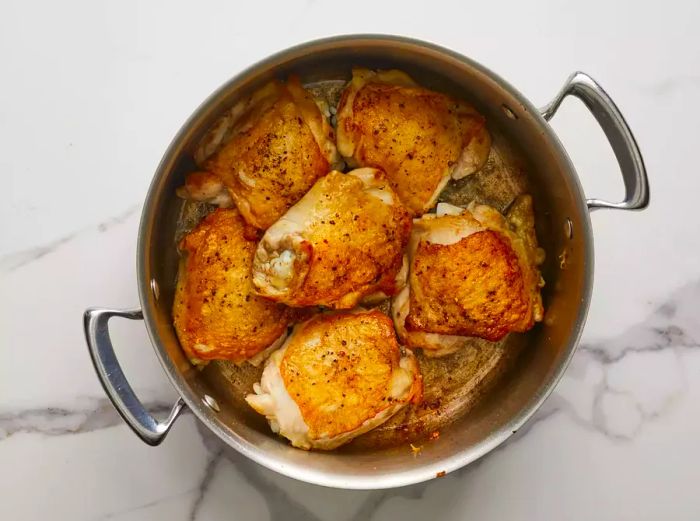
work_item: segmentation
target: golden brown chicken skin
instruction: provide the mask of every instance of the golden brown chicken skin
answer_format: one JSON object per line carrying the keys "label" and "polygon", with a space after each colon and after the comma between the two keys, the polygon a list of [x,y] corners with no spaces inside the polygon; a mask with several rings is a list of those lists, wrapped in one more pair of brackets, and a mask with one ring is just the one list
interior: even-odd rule
{"label": "golden brown chicken skin", "polygon": [[498,340],[509,331],[525,331],[533,325],[533,316],[529,311],[530,299],[524,288],[524,282],[517,256],[504,238],[496,231],[484,230],[464,238],[452,245],[423,243],[418,246],[413,267],[414,292],[411,299],[411,310],[406,321],[406,328],[410,331],[427,331],[444,334],[476,336],[491,340]]}
{"label": "golden brown chicken skin", "polygon": [[438,350],[459,344],[457,337],[474,336],[493,341],[503,338],[508,332],[525,332],[542,319],[543,312],[540,290],[542,283],[538,268],[543,254],[537,246],[534,234],[534,223],[529,220],[532,213],[532,199],[525,195],[518,202],[520,221],[520,231],[493,208],[483,205],[471,205],[467,210],[440,204],[437,215],[424,216],[415,223],[409,250],[409,285],[393,302],[395,320],[399,333],[409,346]]}
{"label": "golden brown chicken skin", "polygon": [[434,206],[438,196],[451,176],[458,178],[474,173],[482,167],[488,156],[491,140],[483,117],[467,104],[453,99],[446,95],[420,87],[407,75],[397,70],[373,72],[365,69],[355,69],[350,83],[343,93],[338,109],[338,149],[351,165],[381,167],[387,174],[389,181],[403,203],[415,215],[421,215]]}
{"label": "golden brown chicken skin", "polygon": [[379,311],[356,310],[317,315],[305,323],[298,325],[283,347],[272,355],[268,361],[260,384],[255,385],[255,392],[246,398],[254,409],[267,417],[274,431],[290,439],[295,446],[302,448],[332,449],[381,424],[410,402],[419,402],[422,394],[422,382],[417,361],[410,353],[401,353],[391,319]]}
{"label": "golden brown chicken skin", "polygon": [[320,305],[337,309],[348,309],[353,307],[364,297],[371,294],[393,295],[404,283],[399,276],[403,261],[403,250],[408,241],[411,224],[410,215],[400,203],[381,171],[369,168],[355,170],[345,174],[335,171],[320,179],[303,198],[266,231],[258,247],[253,265],[253,280],[259,294],[273,300],[297,307]]}
{"label": "golden brown chicken skin", "polygon": [[300,84],[298,78],[292,77],[285,83],[275,81],[268,84],[243,103],[236,106],[219,121],[204,138],[196,153],[196,159],[202,171],[193,173],[178,193],[183,197],[228,206],[232,200],[248,224],[265,230],[305,194],[317,179],[325,175],[338,160],[334,131],[310,95]]}
{"label": "golden brown chicken skin", "polygon": [[258,361],[262,352],[280,345],[284,339],[293,312],[284,306],[268,301],[254,294],[250,270],[257,241],[257,231],[247,225],[236,209],[217,209],[202,220],[196,228],[182,239],[180,246],[182,254],[173,310],[175,328],[182,347],[189,359],[196,363],[216,359],[225,359],[240,363],[247,360]]}

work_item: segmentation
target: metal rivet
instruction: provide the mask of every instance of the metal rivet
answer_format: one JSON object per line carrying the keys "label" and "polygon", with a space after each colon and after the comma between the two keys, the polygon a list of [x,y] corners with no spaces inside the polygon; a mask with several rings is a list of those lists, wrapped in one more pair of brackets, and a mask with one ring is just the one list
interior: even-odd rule
{"label": "metal rivet", "polygon": [[220,412],[220,408],[217,401],[212,397],[208,395],[205,394],[203,399],[203,403],[209,407],[211,409],[216,412]]}
{"label": "metal rivet", "polygon": [[512,109],[508,106],[504,104],[502,106],[503,113],[504,112],[509,119],[513,120],[517,120],[519,118],[518,117]]}
{"label": "metal rivet", "polygon": [[571,219],[567,217],[565,220],[564,225],[564,229],[565,235],[568,239],[572,239],[573,237],[573,223]]}
{"label": "metal rivet", "polygon": [[151,279],[151,283],[150,281],[152,291],[156,300],[160,299],[159,298],[159,288],[158,284],[155,279]]}

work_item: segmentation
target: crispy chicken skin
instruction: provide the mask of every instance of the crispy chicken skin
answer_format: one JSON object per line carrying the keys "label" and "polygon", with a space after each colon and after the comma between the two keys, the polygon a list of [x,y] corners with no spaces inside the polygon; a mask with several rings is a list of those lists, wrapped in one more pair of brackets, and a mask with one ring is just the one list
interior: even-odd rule
{"label": "crispy chicken skin", "polygon": [[285,83],[276,81],[269,83],[244,102],[233,107],[204,137],[195,154],[195,160],[202,171],[192,173],[178,192],[181,197],[218,204],[225,207],[234,203],[248,224],[261,229],[267,229],[290,207],[300,199],[318,178],[326,174],[339,160],[335,145],[334,131],[310,95],[301,85],[298,78],[292,77]]}
{"label": "crispy chicken skin", "polygon": [[182,239],[180,246],[182,254],[173,309],[175,328],[182,347],[189,359],[195,363],[216,359],[225,359],[240,363],[247,360],[259,364],[266,350],[278,347],[283,342],[293,312],[288,308],[254,295],[250,269],[256,245],[257,231],[246,224],[236,209],[217,209],[206,217],[196,228]]}
{"label": "crispy chicken skin", "polygon": [[337,138],[338,149],[351,165],[379,167],[385,171],[392,187],[406,207],[415,215],[421,215],[434,206],[438,196],[451,176],[457,179],[478,171],[486,161],[490,150],[491,140],[483,117],[471,106],[446,95],[420,87],[405,73],[395,70],[373,72],[366,69],[354,69],[352,80],[344,91],[337,112]]}
{"label": "crispy chicken skin", "polygon": [[335,170],[318,180],[308,193],[273,225],[265,233],[257,249],[253,265],[253,281],[259,295],[295,307],[320,305],[337,309],[353,308],[362,298],[371,294],[394,295],[405,281],[401,281],[403,252],[409,238],[411,223],[410,215],[400,203],[381,171],[373,168],[362,168],[344,174]]}
{"label": "crispy chicken skin", "polygon": [[472,204],[467,210],[444,204],[438,205],[438,215],[426,215],[415,221],[409,248],[409,284],[393,301],[393,315],[400,337],[411,347],[422,347],[427,354],[446,354],[458,348],[463,342],[460,337],[474,336],[493,341],[499,340],[510,332],[525,332],[544,316],[540,291],[542,281],[538,268],[543,259],[543,252],[537,247],[531,197],[525,194],[514,202],[508,219],[489,206]]}
{"label": "crispy chicken skin", "polygon": [[296,326],[282,348],[273,353],[267,362],[260,383],[254,385],[254,392],[245,399],[258,412],[266,416],[273,431],[289,439],[294,446],[305,449],[333,449],[374,428],[387,420],[410,402],[420,402],[422,395],[422,381],[417,361],[410,352],[401,352],[391,320],[378,310],[359,310],[324,313]]}

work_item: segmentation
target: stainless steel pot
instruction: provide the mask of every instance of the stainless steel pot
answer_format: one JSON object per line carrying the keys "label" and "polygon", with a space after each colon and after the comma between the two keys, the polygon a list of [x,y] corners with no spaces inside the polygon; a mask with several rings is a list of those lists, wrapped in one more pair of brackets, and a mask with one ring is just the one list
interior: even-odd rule
{"label": "stainless steel pot", "polygon": [[[612,100],[592,78],[582,72],[573,73],[551,103],[539,110],[499,76],[464,56],[427,43],[389,36],[344,36],[311,42],[276,54],[234,77],[211,96],[193,114],[174,139],[158,167],[145,200],[138,238],[138,280],[141,308],[133,310],[89,309],[84,318],[86,337],[93,363],[104,389],[123,419],[148,445],[161,443],[184,407],[189,407],[199,420],[227,444],[258,463],[291,477],[321,485],[357,489],[387,488],[420,482],[467,465],[503,442],[532,416],[560,379],[576,347],[585,322],[593,279],[593,244],[589,211],[599,208],[642,209],[648,205],[648,181],[640,152],[627,124]],[[547,283],[544,294],[547,313],[544,323],[526,335],[528,345],[511,371],[465,417],[441,433],[440,439],[427,444],[418,458],[404,447],[351,453],[324,453],[299,451],[251,421],[248,411],[217,396],[217,385],[192,368],[181,352],[172,324],[171,309],[178,262],[173,240],[181,204],[175,195],[175,188],[182,184],[185,173],[193,168],[192,152],[199,138],[223,111],[273,77],[285,77],[294,71],[306,82],[348,77],[353,65],[403,69],[424,84],[468,99],[486,116],[490,130],[507,140],[517,152],[518,164],[527,171],[536,201],[538,235],[550,259],[543,269]],[[569,158],[547,121],[552,118],[563,100],[570,95],[579,98],[589,108],[606,135],[618,159],[626,189],[626,199],[618,204],[585,197]],[[109,338],[108,321],[113,316],[144,320],[156,353],[168,377],[180,396],[166,420],[160,422],[148,413],[134,393],[120,367]]]}

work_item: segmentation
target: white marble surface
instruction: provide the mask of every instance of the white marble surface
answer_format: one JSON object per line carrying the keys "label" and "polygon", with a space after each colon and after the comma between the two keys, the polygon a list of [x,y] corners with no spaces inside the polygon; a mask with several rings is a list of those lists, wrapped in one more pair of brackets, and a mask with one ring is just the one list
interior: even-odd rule
{"label": "white marble surface", "polygon": [[[316,519],[642,520],[697,520],[700,516],[700,238],[697,211],[700,177],[693,157],[700,134],[700,3],[623,1],[482,3],[405,1],[393,6],[374,0],[336,3],[314,0],[246,3],[35,1],[4,1],[0,9],[0,172],[10,191],[0,206],[0,520],[113,519],[123,520]],[[112,409],[95,378],[83,341],[81,314],[88,305],[131,306],[138,302],[135,281],[135,236],[142,198],[161,154],[178,127],[201,100],[234,72],[274,51],[316,37],[349,32],[387,32],[427,39],[472,56],[515,83],[536,105],[549,101],[570,71],[581,69],[598,78],[619,104],[637,135],[651,176],[652,206],[644,213],[597,212],[593,217],[597,268],[594,296],[584,341],[565,377],[533,422],[506,445],[465,470],[427,484],[382,492],[347,492],[306,485],[279,476],[241,458],[225,459],[189,414],[181,418],[162,447],[149,448],[136,439]],[[602,134],[582,107],[572,101],[553,121],[574,161],[588,195],[615,199],[622,194],[620,175]],[[161,413],[175,399],[140,323],[116,323],[113,337],[126,370],[140,396]]]}

